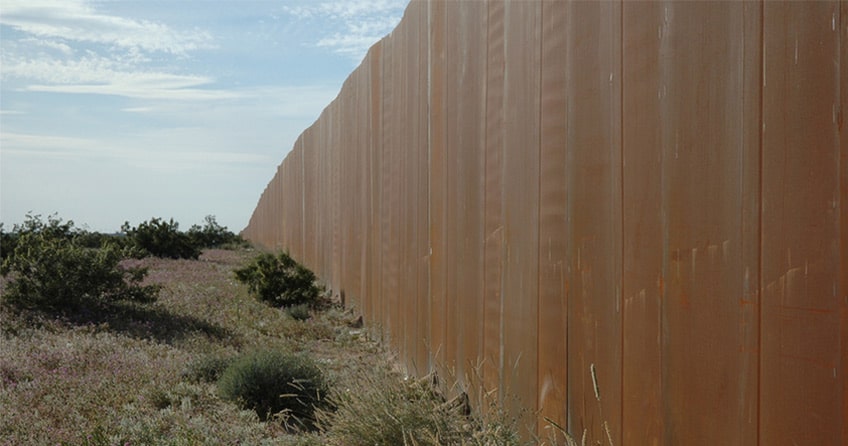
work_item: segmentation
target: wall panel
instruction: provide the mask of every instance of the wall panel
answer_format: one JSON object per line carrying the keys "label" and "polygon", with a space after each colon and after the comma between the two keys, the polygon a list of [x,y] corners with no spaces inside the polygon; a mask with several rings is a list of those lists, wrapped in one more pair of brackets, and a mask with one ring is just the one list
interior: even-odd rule
{"label": "wall panel", "polygon": [[[540,132],[540,79],[538,71],[541,43],[541,4],[537,2],[507,2],[505,7],[504,70],[504,140],[503,160],[504,164],[502,223],[504,241],[502,290],[504,315],[502,329],[504,386],[517,398],[509,400],[510,404],[516,403],[535,411],[538,380],[536,370],[538,358],[537,331],[538,324],[539,230],[538,224],[539,206]],[[527,425],[536,421],[526,417],[522,422]]]}
{"label": "wall panel", "polygon": [[[446,18],[448,2],[427,2],[428,30],[428,52],[430,64],[428,72],[428,118],[429,210],[428,214],[429,250],[430,329],[428,338],[431,358],[431,372],[446,364],[447,290],[447,234],[448,230],[447,221],[447,152],[446,129],[447,122],[446,69]],[[444,376],[446,371],[440,371]]]}
{"label": "wall panel", "polygon": [[498,398],[503,398],[501,372],[503,368],[502,342],[503,304],[502,282],[503,272],[504,234],[502,221],[504,166],[503,159],[504,141],[503,137],[504,111],[503,103],[504,99],[504,3],[500,1],[487,2],[488,16],[487,33],[486,106],[485,114],[486,132],[485,141],[484,242],[483,332],[483,347],[482,372],[483,384],[486,391],[497,391]]}
{"label": "wall panel", "polygon": [[448,16],[448,29],[461,30],[461,36],[450,41],[447,54],[448,65],[454,72],[449,75],[449,98],[453,98],[456,107],[449,107],[447,120],[449,153],[455,165],[454,182],[448,189],[454,192],[452,206],[455,219],[452,229],[455,248],[456,278],[452,309],[449,320],[453,319],[455,328],[455,373],[465,389],[470,383],[468,378],[475,376],[477,364],[482,355],[484,257],[483,252],[484,229],[483,225],[484,199],[485,121],[478,118],[485,113],[486,33],[487,16],[485,2],[462,2],[456,13]]}
{"label": "wall panel", "polygon": [[541,430],[546,426],[545,417],[557,420],[566,420],[566,394],[568,363],[567,338],[567,205],[566,157],[567,125],[566,105],[567,45],[566,34],[560,31],[568,26],[569,14],[567,3],[551,0],[542,3],[540,79],[541,99],[539,191],[539,278],[538,345],[538,408],[542,416],[538,423]]}
{"label": "wall panel", "polygon": [[[666,274],[667,298],[663,307],[664,336],[663,341],[663,368],[666,438],[671,444],[704,441],[719,444],[749,444],[756,440],[756,420],[750,406],[756,407],[756,389],[746,383],[755,381],[757,363],[755,355],[743,350],[757,332],[744,329],[750,322],[742,305],[744,270],[756,268],[757,264],[743,264],[742,260],[752,258],[743,249],[757,250],[757,245],[743,244],[740,212],[743,208],[742,165],[746,150],[758,150],[755,146],[744,146],[744,69],[757,67],[752,64],[744,65],[743,3],[705,3],[682,8],[677,4],[664,5],[664,11],[670,18],[664,30],[668,36],[666,57],[660,62],[663,70],[660,106],[663,127],[661,144],[663,152],[664,209],[667,214],[669,259]],[[715,409],[717,414],[708,418],[683,411],[694,401]],[[712,39],[698,39],[708,31],[716,32]],[[756,125],[747,129],[756,132]]]}
{"label": "wall panel", "polygon": [[568,311],[569,326],[568,347],[569,363],[568,384],[568,406],[576,408],[570,414],[570,426],[578,432],[589,428],[590,438],[602,439],[609,435],[614,443],[620,443],[621,353],[621,124],[620,59],[621,5],[616,3],[573,2],[569,11],[574,17],[568,29],[567,98],[566,172],[567,190],[569,284],[570,288]]}
{"label": "wall panel", "polygon": [[846,439],[836,427],[845,424],[844,397],[834,390],[846,380],[841,357],[845,344],[840,308],[844,308],[845,290],[840,290],[840,202],[840,177],[845,175],[844,166],[840,173],[840,117],[844,112],[844,103],[840,103],[840,89],[845,73],[840,70],[840,28],[844,22],[836,2],[796,3],[766,3],[763,8],[763,49],[764,53],[763,92],[762,209],[762,261],[761,420],[763,444],[778,444],[789,438],[803,438],[811,444],[844,444]]}
{"label": "wall panel", "polygon": [[663,335],[662,316],[668,260],[668,227],[663,198],[663,152],[661,142],[663,130],[660,108],[660,99],[662,88],[661,47],[665,5],[661,2],[623,4],[623,114],[628,117],[623,123],[623,149],[622,153],[623,175],[623,348],[622,369],[623,401],[622,444],[663,445],[664,420],[663,416],[662,343]]}

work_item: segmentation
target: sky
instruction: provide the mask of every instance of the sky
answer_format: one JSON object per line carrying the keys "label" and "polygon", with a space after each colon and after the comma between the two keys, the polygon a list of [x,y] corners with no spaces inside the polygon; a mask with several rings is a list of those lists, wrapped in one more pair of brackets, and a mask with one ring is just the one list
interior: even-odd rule
{"label": "sky", "polygon": [[311,125],[338,93],[341,86],[372,45],[398,25],[408,0],[0,0],[0,220],[7,232],[31,213],[45,218],[52,214],[93,231],[115,233],[126,220],[135,225],[154,217],[177,220],[183,230],[211,215],[235,233],[245,228],[261,194],[301,132]]}

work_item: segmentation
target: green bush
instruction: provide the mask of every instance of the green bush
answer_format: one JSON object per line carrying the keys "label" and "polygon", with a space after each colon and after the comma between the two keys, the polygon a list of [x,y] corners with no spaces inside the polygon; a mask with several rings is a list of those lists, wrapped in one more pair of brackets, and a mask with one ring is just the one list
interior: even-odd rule
{"label": "green bush", "polygon": [[136,227],[131,227],[129,222],[125,222],[121,229],[129,239],[131,245],[152,255],[158,257],[177,259],[181,258],[190,259],[197,259],[200,254],[200,249],[193,242],[192,238],[187,234],[179,231],[179,224],[172,219],[167,222],[158,218],[153,218],[148,222],[142,222]]}
{"label": "green bush", "polygon": [[278,416],[284,421],[287,427],[299,430],[311,430],[315,428],[315,409],[328,409],[326,401],[329,386],[321,371],[309,357],[273,350],[266,350],[246,355],[236,360],[226,369],[218,382],[218,389],[223,398],[241,403],[242,407],[254,410],[263,421]]}
{"label": "green bush", "polygon": [[198,225],[194,225],[189,229],[187,233],[196,247],[201,248],[216,248],[228,246],[242,246],[246,244],[243,238],[230,231],[225,227],[218,224],[214,215],[208,215],[204,218],[205,223],[202,227]]}
{"label": "green bush", "polygon": [[104,234],[97,232],[82,230],[77,233],[74,237],[79,245],[88,248],[101,248],[107,245],[113,245],[120,248],[125,248],[128,244],[128,238],[119,234]]}
{"label": "green bush", "polygon": [[11,277],[7,290],[1,299],[12,304],[39,309],[76,309],[82,304],[123,300],[151,302],[156,298],[158,287],[153,285],[142,286],[141,282],[148,272],[144,267],[126,268],[120,265],[123,255],[122,250],[114,244],[107,244],[102,248],[94,249],[81,246],[74,234],[78,233],[71,221],[65,222],[52,215],[45,224],[39,217],[28,215],[25,223],[18,228],[14,251],[5,258],[0,269],[0,274]]}
{"label": "green bush", "polygon": [[234,271],[237,280],[248,285],[250,293],[262,301],[277,306],[290,307],[295,305],[304,304],[314,305],[318,303],[322,290],[316,283],[316,277],[314,273],[294,260],[286,252],[282,252],[277,256],[266,253],[258,256],[243,268]]}

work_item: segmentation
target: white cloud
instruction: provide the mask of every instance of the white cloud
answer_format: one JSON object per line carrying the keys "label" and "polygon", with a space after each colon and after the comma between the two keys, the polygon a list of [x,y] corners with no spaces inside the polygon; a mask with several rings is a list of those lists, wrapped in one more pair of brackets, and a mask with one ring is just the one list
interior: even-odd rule
{"label": "white cloud", "polygon": [[172,72],[174,67],[158,68],[150,65],[156,52],[183,58],[191,51],[211,46],[211,35],[202,31],[178,31],[160,23],[125,18],[101,13],[85,2],[78,0],[11,0],[4,2],[0,23],[23,33],[25,37],[4,40],[0,73],[4,80],[15,78],[23,81],[19,91],[112,95],[137,98],[191,100],[229,99],[236,96],[231,92],[206,88],[215,81],[210,77]]}
{"label": "white cloud", "polygon": [[133,166],[159,171],[225,169],[241,165],[265,166],[273,161],[266,155],[249,152],[173,150],[151,150],[143,145],[150,143],[144,138],[135,144],[124,141],[113,141],[102,139],[3,132],[0,136],[0,146],[4,157],[12,156],[18,158],[76,159],[91,158],[101,160],[105,157],[118,160]]}
{"label": "white cloud", "polygon": [[157,87],[146,81],[138,82],[129,79],[128,82],[115,81],[108,84],[80,84],[58,85],[29,85],[24,91],[55,93],[86,94],[97,94],[121,96],[133,98],[178,100],[213,100],[238,98],[238,93],[222,90],[210,90],[187,88]]}
{"label": "white cloud", "polygon": [[142,20],[133,20],[99,13],[81,0],[5,0],[3,6],[3,13],[0,17],[0,23],[32,35],[45,38],[58,38],[70,41],[98,43],[130,49],[138,49],[150,52],[162,52],[174,54],[184,54],[189,51],[212,47],[212,37],[207,33],[199,30],[185,31],[177,31],[163,24]]}
{"label": "white cloud", "polygon": [[0,133],[0,147],[4,155],[15,154],[25,154],[31,156],[41,156],[45,154],[63,153],[69,155],[75,154],[90,153],[92,149],[92,140],[83,138],[56,136],[35,135],[15,133],[7,131]]}
{"label": "white cloud", "polygon": [[121,111],[132,113],[147,113],[152,112],[156,110],[154,107],[129,107],[125,108],[122,108]]}
{"label": "white cloud", "polygon": [[47,57],[35,59],[14,60],[11,56],[3,60],[2,73],[4,78],[14,77],[28,80],[32,83],[23,88],[24,91],[100,94],[139,98],[191,100],[226,99],[237,97],[235,93],[229,91],[197,88],[215,82],[210,78],[201,76],[183,75],[154,71],[144,71],[127,64],[96,55],[91,55],[77,60],[59,60]]}
{"label": "white cloud", "polygon": [[322,36],[314,45],[329,48],[335,52],[349,56],[358,63],[373,44],[389,33],[399,22],[407,2],[403,0],[331,0],[284,8],[286,12],[301,19],[322,19],[334,22],[333,26],[327,26],[326,29],[340,29],[344,31]]}
{"label": "white cloud", "polygon": [[47,39],[31,38],[23,39],[22,38],[21,42],[26,44],[30,44],[60,52],[66,56],[70,56],[73,54],[73,50],[70,46],[63,42],[56,40]]}

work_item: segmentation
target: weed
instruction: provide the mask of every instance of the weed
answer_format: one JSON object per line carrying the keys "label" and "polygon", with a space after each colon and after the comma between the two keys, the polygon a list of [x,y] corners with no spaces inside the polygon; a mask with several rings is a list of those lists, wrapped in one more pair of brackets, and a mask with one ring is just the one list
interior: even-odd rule
{"label": "weed", "polygon": [[467,399],[462,392],[458,398],[447,400],[434,384],[433,376],[429,376],[419,379],[405,378],[388,363],[382,363],[375,366],[350,371],[345,387],[336,389],[330,396],[337,409],[333,412],[322,411],[319,416],[320,422],[328,437],[341,444],[369,446],[376,445],[439,445],[443,444],[470,445],[519,445],[519,440],[515,428],[492,413],[484,418],[472,416],[468,411]]}

